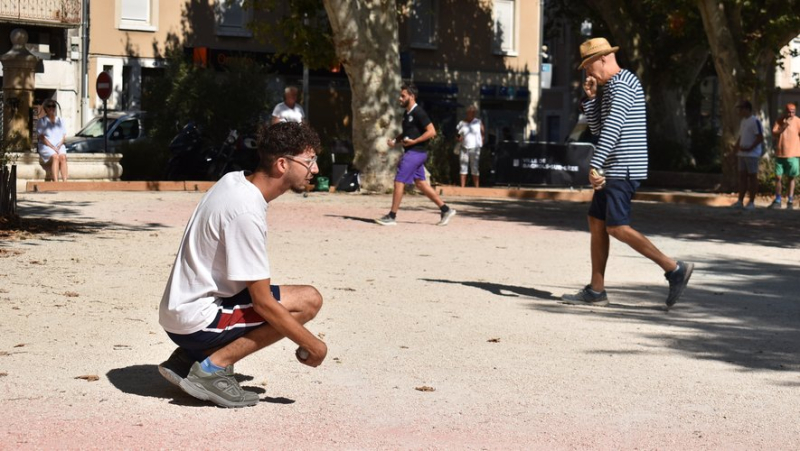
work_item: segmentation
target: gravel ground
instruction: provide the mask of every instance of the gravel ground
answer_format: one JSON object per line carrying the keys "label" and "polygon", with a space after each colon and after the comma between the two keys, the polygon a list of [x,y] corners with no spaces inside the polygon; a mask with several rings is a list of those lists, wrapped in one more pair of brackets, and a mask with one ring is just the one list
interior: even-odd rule
{"label": "gravel ground", "polygon": [[314,284],[326,299],[321,313],[308,327],[329,343],[328,360],[315,370],[294,361],[294,344],[284,340],[235,366],[242,385],[261,394],[259,406],[229,410],[198,402],[161,378],[156,367],[175,348],[157,324],[158,304],[186,222],[202,193],[170,192],[63,192],[20,195],[20,209],[30,231],[0,234],[0,400],[5,419],[0,423],[0,449],[298,449],[797,449],[800,445],[800,330],[800,280],[798,227],[800,212],[758,210],[751,215],[720,208],[638,202],[634,208],[635,225],[668,254],[698,264],[688,291],[670,312],[662,308],[668,287],[659,268],[618,242],[613,243],[607,281],[611,305],[604,309],[562,305],[557,298],[587,283],[589,270],[585,203],[450,198],[458,214],[447,227],[434,227],[439,214],[422,196],[406,196],[397,227],[381,227],[370,222],[388,211],[390,197],[340,194],[284,195],[270,205],[268,243],[275,284]]}

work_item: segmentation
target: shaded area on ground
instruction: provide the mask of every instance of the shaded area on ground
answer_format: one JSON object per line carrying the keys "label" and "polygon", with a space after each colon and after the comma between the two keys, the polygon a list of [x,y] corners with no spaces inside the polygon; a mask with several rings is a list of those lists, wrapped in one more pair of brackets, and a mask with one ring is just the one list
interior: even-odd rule
{"label": "shaded area on ground", "polygon": [[[607,287],[611,304],[607,307],[571,306],[559,303],[530,303],[529,308],[554,314],[591,315],[610,321],[630,321],[663,325],[672,328],[669,334],[649,335],[675,351],[689,355],[693,358],[725,362],[750,370],[791,371],[800,372],[800,355],[797,351],[797,344],[800,340],[800,299],[798,285],[800,278],[800,267],[794,264],[748,260],[735,261],[721,257],[717,259],[696,261],[695,272],[683,296],[673,308],[667,311],[663,303],[667,293],[666,283],[615,287]],[[618,352],[614,350],[598,350],[598,352]]]}
{"label": "shaded area on ground", "polygon": [[[715,242],[746,243],[785,248],[800,247],[800,240],[792,239],[797,233],[800,221],[800,212],[760,208],[753,212],[746,212],[729,208],[643,202],[633,202],[631,226],[648,236],[664,236],[679,239],[704,240]],[[457,207],[459,216],[491,221],[509,221],[568,231],[581,230],[588,232],[587,218],[588,203],[579,203],[539,200],[448,199],[448,204]]]}
{"label": "shaded area on ground", "polygon": [[18,217],[0,218],[0,240],[8,240],[29,239],[46,235],[83,234],[93,234],[103,230],[126,231],[154,231],[166,226],[156,222],[150,222],[139,225],[133,225],[107,221],[99,221],[94,217],[84,214],[81,209],[91,207],[94,202],[78,201],[60,201],[53,203],[28,199],[18,201]]}
{"label": "shaded area on ground", "polygon": [[510,297],[519,297],[521,296],[535,298],[543,300],[558,300],[561,298],[555,296],[550,292],[528,287],[524,287],[480,281],[460,281],[440,279],[435,279],[421,278],[420,280],[437,283],[455,284],[459,284],[484,290],[489,292],[494,295]]}

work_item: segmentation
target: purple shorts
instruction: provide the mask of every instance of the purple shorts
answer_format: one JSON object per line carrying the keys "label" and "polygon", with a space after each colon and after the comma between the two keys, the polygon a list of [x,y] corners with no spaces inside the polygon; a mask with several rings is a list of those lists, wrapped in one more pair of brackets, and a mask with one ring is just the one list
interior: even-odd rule
{"label": "purple shorts", "polygon": [[426,180],[425,175],[425,170],[424,165],[428,157],[427,152],[418,150],[407,150],[402,157],[398,166],[395,181],[407,184],[412,184],[416,180]]}

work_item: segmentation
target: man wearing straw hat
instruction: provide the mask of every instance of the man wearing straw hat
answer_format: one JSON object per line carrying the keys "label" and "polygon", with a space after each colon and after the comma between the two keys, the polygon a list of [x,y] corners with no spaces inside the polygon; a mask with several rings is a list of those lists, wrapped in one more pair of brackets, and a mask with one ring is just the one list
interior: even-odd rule
{"label": "man wearing straw hat", "polygon": [[[665,255],[643,235],[631,227],[631,201],[640,183],[647,177],[648,160],[645,99],[641,84],[633,73],[619,67],[614,54],[620,47],[612,47],[604,37],[586,40],[580,47],[582,62],[578,68],[587,72],[583,88],[587,98],[582,102],[592,134],[600,137],[590,163],[591,167],[589,181],[595,190],[588,215],[591,238],[591,282],[575,294],[563,295],[562,299],[568,304],[606,306],[609,302],[605,287],[605,271],[610,249],[609,235],[626,244],[661,267],[669,284],[669,292],[665,302],[668,308],[674,305],[685,289],[693,270],[694,264],[675,260]],[[602,95],[598,99],[598,85],[603,86]]]}

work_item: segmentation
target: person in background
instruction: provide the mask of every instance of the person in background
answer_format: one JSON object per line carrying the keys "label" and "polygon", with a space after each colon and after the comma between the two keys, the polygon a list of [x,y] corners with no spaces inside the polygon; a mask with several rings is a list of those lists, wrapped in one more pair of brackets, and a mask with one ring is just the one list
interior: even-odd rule
{"label": "person in background", "polygon": [[68,181],[68,168],[65,141],[67,132],[63,120],[56,115],[57,102],[51,100],[46,100],[43,106],[45,115],[37,121],[36,128],[38,136],[38,152],[45,164],[50,166],[53,181],[58,181],[59,173],[63,182]]}
{"label": "person in background", "polygon": [[471,173],[474,186],[479,187],[480,172],[479,170],[480,152],[483,145],[485,134],[485,129],[483,123],[477,116],[477,107],[470,105],[466,111],[466,119],[458,123],[456,127],[458,134],[458,140],[461,144],[460,149],[460,182],[462,188],[466,186],[467,173]]}
{"label": "person in background", "polygon": [[796,107],[792,102],[786,105],[783,117],[777,120],[772,130],[775,146],[776,161],[775,168],[776,183],[775,200],[768,208],[780,209],[782,201],[782,178],[785,173],[788,179],[787,209],[793,209],[793,196],[795,189],[795,180],[800,174],[800,120],[796,116]]}
{"label": "person in background", "polygon": [[[752,105],[748,100],[742,100],[736,107],[741,118],[739,134],[735,146],[738,158],[739,182],[739,194],[738,201],[731,206],[733,208],[751,211],[755,209],[755,198],[758,186],[758,177],[759,161],[763,151],[763,128],[759,119],[752,114]],[[744,198],[749,191],[749,203],[744,206]]]}
{"label": "person in background", "polygon": [[293,86],[287,86],[284,91],[284,102],[277,104],[272,113],[271,125],[281,122],[293,122],[300,123],[305,121],[305,114],[301,105],[297,103],[298,95],[298,89]]}

